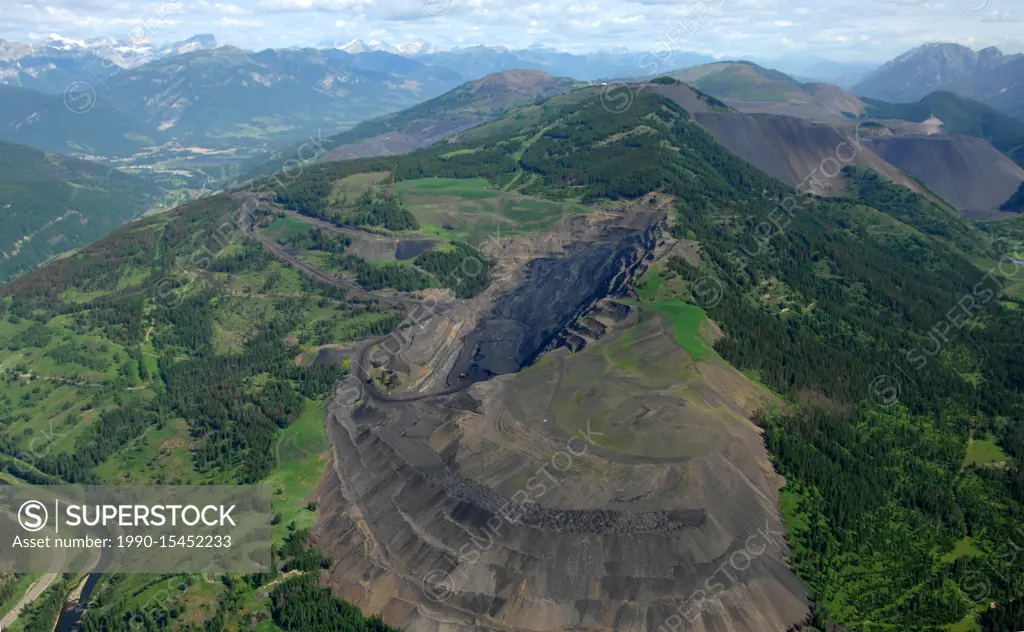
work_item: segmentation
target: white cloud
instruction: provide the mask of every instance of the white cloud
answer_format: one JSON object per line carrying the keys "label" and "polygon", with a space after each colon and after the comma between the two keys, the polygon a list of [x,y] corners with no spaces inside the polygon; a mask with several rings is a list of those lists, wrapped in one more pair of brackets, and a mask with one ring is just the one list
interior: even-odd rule
{"label": "white cloud", "polygon": [[243,19],[227,17],[221,17],[217,23],[223,26],[236,27],[258,28],[264,26],[264,21],[257,19]]}
{"label": "white cloud", "polygon": [[214,4],[213,7],[225,15],[242,15],[247,14],[250,12],[235,4]]}
{"label": "white cloud", "polygon": [[[536,43],[578,53],[622,46],[642,53],[672,28],[683,29],[679,21],[705,6],[697,31],[686,31],[672,43],[676,49],[732,58],[755,57],[768,60],[781,54],[820,57],[846,61],[882,61],[928,40],[954,41],[978,47],[996,45],[1012,53],[1024,46],[1014,26],[1024,20],[1012,0],[992,0],[992,8],[979,15],[965,14],[957,0],[542,0],[146,0],[1,0],[0,38],[28,42],[32,33],[57,33],[76,40],[106,35],[121,39],[156,6],[169,1],[181,5],[172,22],[163,21],[159,39],[170,41],[212,31],[219,42],[252,48],[272,46],[313,45],[322,40],[369,38],[368,33],[383,30],[397,35],[381,37],[393,44],[409,43],[418,37],[437,45],[499,44],[516,48]],[[451,4],[448,12],[427,11],[424,2],[433,7]],[[329,14],[325,20],[310,16],[315,11]]]}
{"label": "white cloud", "polygon": [[286,11],[290,10],[297,11],[339,11],[370,4],[372,4],[373,0],[261,0],[259,6],[268,9]]}

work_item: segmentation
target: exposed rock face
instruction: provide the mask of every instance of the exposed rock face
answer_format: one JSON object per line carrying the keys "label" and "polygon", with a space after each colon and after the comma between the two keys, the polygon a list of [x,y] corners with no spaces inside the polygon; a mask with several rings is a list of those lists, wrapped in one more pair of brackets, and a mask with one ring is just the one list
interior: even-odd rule
{"label": "exposed rock face", "polygon": [[[608,296],[621,295],[656,247],[664,247],[663,222],[640,222],[646,227],[608,241],[572,248],[561,258],[545,257],[523,265],[514,284],[447,308],[410,330],[407,344],[390,366],[406,365],[421,389],[394,397],[361,383],[367,376],[357,370],[330,404],[326,421],[333,460],[318,492],[322,510],[314,535],[317,545],[336,560],[328,581],[343,597],[408,632],[522,631],[527,632],[684,630],[754,632],[785,629],[807,616],[806,591],[784,562],[788,553],[777,511],[778,481],[765,455],[761,436],[747,417],[768,395],[716,357],[696,364],[674,341],[671,324]],[[544,352],[574,336],[588,339],[577,354],[562,348]],[[464,365],[477,375],[461,379]]]}
{"label": "exposed rock face", "polygon": [[456,364],[448,383],[454,384],[461,374],[474,381],[512,372],[532,363],[540,353],[550,348],[568,326],[595,302],[609,295],[621,295],[642,261],[643,254],[653,249],[659,228],[652,227],[642,232],[630,235],[614,244],[598,244],[588,247],[560,260],[549,258],[534,259],[526,265],[524,284],[499,299],[491,312],[467,338],[462,356]]}

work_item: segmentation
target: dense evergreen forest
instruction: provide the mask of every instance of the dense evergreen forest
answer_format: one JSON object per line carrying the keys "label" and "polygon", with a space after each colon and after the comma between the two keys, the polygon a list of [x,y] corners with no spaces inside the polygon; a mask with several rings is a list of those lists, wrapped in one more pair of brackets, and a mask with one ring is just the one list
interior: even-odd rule
{"label": "dense evergreen forest", "polygon": [[415,260],[415,264],[433,275],[443,287],[451,289],[458,298],[470,298],[480,293],[490,284],[491,264],[480,251],[465,243],[455,242],[450,250],[431,249],[418,256]]}
{"label": "dense evergreen forest", "polygon": [[332,234],[319,228],[315,228],[311,231],[297,234],[283,240],[284,245],[295,248],[314,250],[336,254],[342,254],[347,246],[351,246],[351,239],[347,236]]}
{"label": "dense evergreen forest", "polygon": [[419,223],[410,211],[402,206],[396,197],[384,191],[368,188],[351,201],[344,195],[338,198],[332,194],[332,184],[318,179],[312,186],[292,186],[281,188],[276,195],[277,203],[308,216],[327,221],[342,227],[354,226],[383,228],[394,231],[413,230],[419,228]]}
{"label": "dense evergreen forest", "polygon": [[363,618],[358,608],[334,597],[328,588],[321,587],[318,574],[305,573],[289,579],[274,589],[271,594],[272,610],[274,621],[284,630],[291,632],[396,632],[394,628],[388,626],[378,618]]}

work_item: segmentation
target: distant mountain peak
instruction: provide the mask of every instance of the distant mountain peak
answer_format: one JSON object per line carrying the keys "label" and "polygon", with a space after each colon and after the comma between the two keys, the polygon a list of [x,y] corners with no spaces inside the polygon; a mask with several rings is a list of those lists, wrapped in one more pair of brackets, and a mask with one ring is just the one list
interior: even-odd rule
{"label": "distant mountain peak", "polygon": [[196,50],[209,50],[217,48],[218,44],[214,35],[210,34],[198,34],[183,40],[169,44],[165,44],[160,51],[174,51],[175,55]]}
{"label": "distant mountain peak", "polygon": [[946,42],[930,42],[904,52],[877,69],[854,88],[855,93],[891,101],[914,101],[933,91],[968,80],[976,74],[986,72],[995,67],[1019,57],[1015,55],[1007,56],[994,46],[977,51],[961,44]]}
{"label": "distant mountain peak", "polygon": [[1013,116],[1024,119],[1024,85],[1020,81],[1024,68],[1024,54],[1004,54],[997,47],[989,47],[976,51],[963,45],[943,42],[932,42],[907,51],[883,65],[851,89],[856,94],[894,103],[915,102],[938,90],[946,90],[978,100]]}
{"label": "distant mountain peak", "polygon": [[356,37],[343,45],[334,47],[340,50],[352,54],[357,54],[376,51],[381,51],[393,53],[396,52],[395,47],[382,40],[371,40],[365,41]]}
{"label": "distant mountain peak", "polygon": [[85,41],[66,38],[56,33],[50,33],[44,40],[44,44],[55,48],[59,48],[67,50],[72,50],[76,48],[86,48],[88,47]]}
{"label": "distant mountain peak", "polygon": [[434,45],[420,38],[419,38],[408,44],[396,46],[396,53],[411,56],[418,56],[444,52],[450,50],[446,47]]}
{"label": "distant mountain peak", "polygon": [[489,74],[473,82],[475,88],[478,89],[487,86],[516,87],[520,87],[537,83],[550,81],[554,79],[550,74],[541,70],[529,69],[512,69]]}

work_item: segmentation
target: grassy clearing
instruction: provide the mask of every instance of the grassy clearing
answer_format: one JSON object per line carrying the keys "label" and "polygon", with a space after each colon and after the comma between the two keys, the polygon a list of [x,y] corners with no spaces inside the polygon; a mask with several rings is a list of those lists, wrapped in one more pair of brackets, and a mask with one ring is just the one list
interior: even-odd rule
{"label": "grassy clearing", "polygon": [[704,310],[694,305],[688,304],[677,298],[659,300],[649,304],[652,308],[656,309],[665,315],[673,326],[676,340],[679,345],[689,353],[694,360],[699,362],[712,352],[709,344],[704,338],[700,330],[706,319],[706,314]]}
{"label": "grassy clearing", "polygon": [[186,420],[177,418],[151,428],[142,435],[129,443],[126,447],[96,469],[96,473],[105,481],[115,481],[120,484],[196,484],[202,482],[201,477],[193,471],[189,446],[189,429]]}
{"label": "grassy clearing", "polygon": [[977,620],[978,613],[970,613],[961,621],[946,627],[950,632],[982,632],[982,629]]}
{"label": "grassy clearing", "polygon": [[637,294],[643,303],[652,303],[662,300],[676,298],[683,300],[691,296],[689,284],[686,280],[667,269],[659,263],[648,268],[635,287]]}
{"label": "grassy clearing", "polygon": [[280,517],[280,523],[273,526],[274,544],[281,544],[288,533],[288,525],[293,522],[298,529],[310,527],[315,523],[315,513],[307,508],[306,498],[315,490],[326,466],[328,446],[324,426],[324,411],[322,403],[307,400],[304,410],[298,419],[281,433],[275,449],[279,467],[264,482],[273,489],[272,503],[275,514]]}
{"label": "grassy clearing", "polygon": [[989,258],[974,257],[973,261],[979,269],[987,273],[991,272],[994,279],[999,279],[1002,284],[1002,293],[1014,299],[1024,299],[1024,265],[1016,264],[1009,261],[1001,261]]}
{"label": "grassy clearing", "polygon": [[337,197],[344,194],[360,194],[367,189],[378,185],[391,176],[390,172],[385,172],[377,172],[359,173],[351,175],[336,181],[332,185],[332,197]]}
{"label": "grassy clearing", "polygon": [[974,541],[971,537],[965,536],[957,545],[953,550],[945,554],[941,559],[942,564],[948,564],[965,557],[983,557],[984,553],[975,546]]}
{"label": "grassy clearing", "polygon": [[445,239],[457,239],[476,244],[493,235],[517,235],[547,230],[564,215],[590,212],[588,208],[573,202],[562,203],[497,190],[485,179],[464,179],[430,178],[399,182],[392,189],[404,204],[419,220],[424,234]]}
{"label": "grassy clearing", "polygon": [[464,155],[476,153],[480,150],[477,148],[472,148],[470,149],[462,149],[446,153],[439,156],[442,158],[448,158],[460,155]]}
{"label": "grassy clearing", "polygon": [[994,441],[989,438],[976,439],[971,440],[965,459],[965,466],[973,465],[982,466],[1002,465],[1007,462],[1007,456],[1000,447]]}
{"label": "grassy clearing", "polygon": [[293,237],[311,232],[313,228],[310,224],[289,216],[285,216],[279,218],[265,228],[261,230],[262,234],[276,241],[281,242],[287,241]]}

